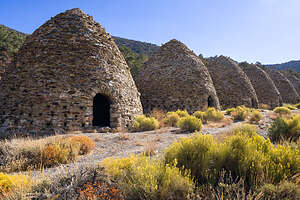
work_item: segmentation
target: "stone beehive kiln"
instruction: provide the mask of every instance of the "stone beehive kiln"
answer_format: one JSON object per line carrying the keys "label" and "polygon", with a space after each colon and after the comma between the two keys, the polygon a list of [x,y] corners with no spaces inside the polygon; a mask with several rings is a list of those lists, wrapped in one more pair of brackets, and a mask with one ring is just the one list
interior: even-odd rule
{"label": "stone beehive kiln", "polygon": [[14,61],[5,73],[0,89],[0,131],[7,133],[10,126],[17,127],[18,131],[23,131],[41,134],[74,129],[86,129],[94,126],[103,126],[120,127],[129,125],[134,117],[142,113],[142,108],[138,91],[132,78],[127,64],[110,35],[97,23],[89,16],[84,13],[79,9],[72,9],[58,15],[48,21],[33,33],[25,42],[23,46],[19,51]]}
{"label": "stone beehive kiln", "polygon": [[258,98],[259,103],[262,104],[266,104],[274,108],[282,105],[282,99],[280,94],[274,83],[267,73],[262,69],[257,66],[252,64],[249,64],[243,68],[244,71],[250,80],[254,88]]}
{"label": "stone beehive kiln", "polygon": [[300,79],[292,73],[287,71],[281,71],[281,72],[292,84],[296,90],[299,96],[300,92]]}
{"label": "stone beehive kiln", "polygon": [[0,48],[0,81],[2,76],[2,75],[4,72],[6,67],[11,61],[11,59],[6,49],[2,48]]}
{"label": "stone beehive kiln", "polygon": [[198,57],[182,43],[176,40],[172,40],[160,47],[160,48],[143,66],[137,76],[136,81],[137,86],[141,94],[141,100],[145,111],[148,112],[155,108],[156,108],[168,111],[174,111],[178,109],[185,109],[191,113],[197,110],[205,110],[209,106],[219,108],[219,102],[210,76],[206,68]]}
{"label": "stone beehive kiln", "polygon": [[282,99],[284,103],[297,103],[299,100],[299,96],[296,90],[290,81],[280,72],[276,70],[267,69],[266,71],[269,75],[275,84],[281,95]]}
{"label": "stone beehive kiln", "polygon": [[207,62],[207,67],[211,76],[217,92],[220,101],[220,105],[221,105],[223,109],[234,107],[241,105],[244,105],[248,107],[258,107],[258,100],[254,89],[248,77],[234,61],[224,56],[220,56],[218,57],[210,58],[206,60]]}

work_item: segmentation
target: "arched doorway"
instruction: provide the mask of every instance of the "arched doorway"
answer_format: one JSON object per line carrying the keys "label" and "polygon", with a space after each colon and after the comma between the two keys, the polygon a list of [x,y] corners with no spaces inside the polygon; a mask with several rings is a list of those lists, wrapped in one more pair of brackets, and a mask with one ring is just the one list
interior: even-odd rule
{"label": "arched doorway", "polygon": [[208,107],[214,107],[215,105],[212,97],[210,96],[209,96],[207,101],[208,103]]}
{"label": "arched doorway", "polygon": [[109,127],[110,125],[110,100],[106,96],[99,94],[98,94],[94,97],[93,102],[93,120],[92,122],[93,126]]}

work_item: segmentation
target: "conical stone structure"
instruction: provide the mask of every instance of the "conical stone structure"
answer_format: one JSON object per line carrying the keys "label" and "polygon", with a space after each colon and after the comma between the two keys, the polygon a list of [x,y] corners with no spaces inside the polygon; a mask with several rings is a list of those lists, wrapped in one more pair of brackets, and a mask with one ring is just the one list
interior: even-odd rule
{"label": "conical stone structure", "polygon": [[285,103],[291,103],[293,104],[298,102],[299,100],[299,96],[295,88],[291,82],[280,72],[277,70],[267,69],[266,71],[269,75],[275,84],[281,95],[284,104]]}
{"label": "conical stone structure", "polygon": [[215,107],[219,110],[219,101],[210,76],[206,68],[198,57],[182,43],[174,39],[159,47],[161,48],[155,53],[150,58],[141,69],[136,78],[136,82],[138,89],[141,93],[141,99],[144,111],[148,112],[155,108],[161,109],[167,111],[174,111],[178,109],[185,109],[191,113],[197,110],[204,110],[208,107]]}
{"label": "conical stone structure", "polygon": [[5,69],[7,66],[11,61],[11,59],[6,49],[2,48],[0,48],[0,81],[3,73],[4,73]]}
{"label": "conical stone structure", "polygon": [[254,89],[248,77],[236,63],[231,59],[224,56],[220,56],[218,57],[210,58],[206,60],[206,65],[212,78],[214,84],[219,98],[221,107],[225,109],[238,106],[240,105],[244,105],[248,107],[252,107],[257,108],[258,106],[258,100]]}
{"label": "conical stone structure", "polygon": [[10,128],[22,133],[50,134],[56,132],[64,132],[68,130],[84,130],[101,126],[109,126],[113,128],[128,126],[136,115],[142,114],[142,108],[138,92],[125,60],[110,35],[90,16],[78,9],[72,9],[58,15],[48,21],[38,29],[27,39],[14,60],[5,73],[0,89],[0,132],[2,136],[9,133]]}
{"label": "conical stone structure", "polygon": [[246,74],[250,80],[252,85],[254,88],[260,104],[265,104],[269,105],[272,109],[274,108],[282,105],[282,99],[280,94],[274,83],[267,73],[264,70],[253,64],[246,64],[248,65],[243,65],[243,70]]}
{"label": "conical stone structure", "polygon": [[290,81],[296,90],[299,96],[300,92],[300,79],[291,72],[285,71],[281,71],[284,76]]}

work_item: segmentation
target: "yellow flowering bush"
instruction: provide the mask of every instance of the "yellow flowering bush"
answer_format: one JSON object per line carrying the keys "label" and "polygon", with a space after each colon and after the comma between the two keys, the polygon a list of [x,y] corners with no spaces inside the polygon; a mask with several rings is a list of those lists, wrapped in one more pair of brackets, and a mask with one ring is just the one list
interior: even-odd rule
{"label": "yellow flowering bush", "polygon": [[154,130],[158,128],[159,128],[159,124],[158,120],[153,117],[147,117],[143,115],[139,115],[141,116],[136,117],[133,124],[131,128],[132,131],[136,132],[145,131],[149,131]]}
{"label": "yellow flowering bush", "polygon": [[194,112],[193,116],[197,117],[197,118],[202,120],[202,122],[207,123],[209,121],[215,121],[213,122],[222,121],[220,120],[224,119],[224,114],[221,112],[212,107],[213,108],[208,108],[205,112],[199,111]]}
{"label": "yellow flowering bush", "polygon": [[180,116],[175,112],[169,112],[166,114],[166,118],[164,119],[164,123],[169,126],[174,127],[176,127],[177,122],[180,120]]}
{"label": "yellow flowering bush", "polygon": [[155,200],[163,199],[167,199],[170,197],[174,197],[171,199],[188,199],[189,194],[193,192],[194,188],[194,185],[188,173],[186,172],[182,172],[172,164],[163,165],[165,164],[160,161],[153,160],[147,157],[142,156],[138,157],[132,155],[127,158],[119,158],[115,159],[109,158],[106,159],[100,164],[105,167],[105,171],[119,182],[120,187],[122,192],[126,198],[131,199],[151,199]]}
{"label": "yellow flowering bush", "polygon": [[269,139],[265,139],[255,133],[253,128],[247,125],[236,129],[232,135],[219,142],[209,135],[204,135],[198,134],[191,137],[182,139],[174,143],[166,149],[165,158],[166,163],[177,162],[177,167],[190,170],[192,175],[198,184],[210,184],[214,185],[218,183],[220,175],[223,170],[234,179],[240,178],[244,180],[247,187],[250,188],[260,185],[265,181],[272,181],[272,183],[277,183],[300,172],[300,155],[299,150],[288,145],[283,145],[273,146]]}
{"label": "yellow flowering bush", "polygon": [[181,129],[187,131],[193,132],[196,131],[200,131],[202,128],[202,121],[199,119],[193,116],[187,116],[189,117],[184,117],[180,119],[177,123],[177,126]]}
{"label": "yellow flowering bush", "polygon": [[24,175],[14,174],[16,175],[11,175],[3,173],[0,172],[0,198],[1,196],[1,195],[5,195],[11,193],[12,193],[16,190],[24,190],[30,188],[32,184],[32,180],[28,177]]}
{"label": "yellow flowering bush", "polygon": [[274,112],[280,115],[280,116],[284,115],[288,115],[292,113],[291,112],[289,108],[285,107],[277,107],[272,111]]}

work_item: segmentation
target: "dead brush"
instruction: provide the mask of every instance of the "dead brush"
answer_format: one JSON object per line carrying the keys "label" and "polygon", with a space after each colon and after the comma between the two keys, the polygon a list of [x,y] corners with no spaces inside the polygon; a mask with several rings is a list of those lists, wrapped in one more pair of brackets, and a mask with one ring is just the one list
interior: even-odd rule
{"label": "dead brush", "polygon": [[148,141],[144,144],[144,148],[143,155],[148,156],[152,156],[156,155],[158,147],[158,145],[156,141],[154,140],[146,140]]}
{"label": "dead brush", "polygon": [[119,140],[125,141],[123,140],[129,140],[130,138],[129,134],[125,132],[121,131],[123,132],[119,132],[118,135]]}
{"label": "dead brush", "polygon": [[231,125],[233,121],[231,117],[226,117],[219,122],[208,122],[207,127],[214,128],[220,128],[225,127]]}
{"label": "dead brush", "polygon": [[165,126],[164,122],[166,117],[166,113],[162,110],[155,108],[150,112],[149,117],[153,117],[158,120],[159,124],[159,127],[162,128]]}

